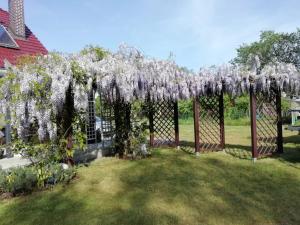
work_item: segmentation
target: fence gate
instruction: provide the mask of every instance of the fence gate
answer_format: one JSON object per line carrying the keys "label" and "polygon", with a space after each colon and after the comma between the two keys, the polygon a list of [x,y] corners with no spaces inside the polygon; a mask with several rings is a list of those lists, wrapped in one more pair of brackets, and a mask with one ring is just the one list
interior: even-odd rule
{"label": "fence gate", "polygon": [[150,136],[150,147],[167,146],[179,146],[179,137],[178,114],[178,106],[177,102],[169,101],[161,101],[157,102],[149,102],[149,114]]}
{"label": "fence gate", "polygon": [[281,95],[279,90],[274,87],[272,87],[269,93],[258,93],[254,94],[252,87],[250,91],[251,113],[251,124],[252,146],[252,157],[256,158],[260,156],[270,155],[276,152],[280,153],[283,151],[282,130],[281,105]]}
{"label": "fence gate", "polygon": [[223,98],[223,94],[218,95],[201,97],[200,97],[194,101],[194,115],[195,149],[196,152],[208,152],[221,150],[225,147],[224,126],[224,117]]}

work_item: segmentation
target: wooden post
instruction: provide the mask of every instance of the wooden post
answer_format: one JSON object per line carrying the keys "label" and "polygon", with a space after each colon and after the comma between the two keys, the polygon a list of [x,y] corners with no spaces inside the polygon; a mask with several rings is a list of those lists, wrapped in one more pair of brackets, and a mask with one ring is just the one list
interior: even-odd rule
{"label": "wooden post", "polygon": [[278,120],[277,123],[277,152],[281,154],[282,152],[283,154],[283,141],[282,126],[282,122],[281,105],[281,91],[279,90],[277,90],[276,97],[276,108]]}
{"label": "wooden post", "polygon": [[5,142],[6,144],[10,144],[11,142],[11,116],[10,108],[8,107],[7,106],[5,117],[6,124],[5,127]]}
{"label": "wooden post", "polygon": [[154,147],[154,130],[153,115],[154,111],[153,113],[153,107],[152,104],[154,103],[149,100],[148,105],[149,103],[148,108],[149,118],[149,122],[150,138],[150,147]]}
{"label": "wooden post", "polygon": [[[67,138],[67,144],[66,149],[69,151],[74,151],[73,148],[73,141],[72,134],[70,133]],[[68,155],[68,153],[66,154],[67,156],[67,163],[68,165],[73,167],[75,164],[73,157]]]}
{"label": "wooden post", "polygon": [[123,158],[124,154],[125,147],[124,143],[124,139],[125,135],[124,132],[124,127],[126,126],[127,129],[127,125],[123,126],[126,121],[127,113],[127,107],[124,108],[124,103],[120,96],[119,90],[120,89],[116,88],[116,100],[114,103],[114,107],[115,127],[115,133],[116,131],[115,144],[116,152],[119,156],[119,158]]}
{"label": "wooden post", "polygon": [[224,119],[224,108],[223,95],[223,91],[220,95],[219,100],[219,110],[220,126],[220,145],[221,149],[225,149],[225,136]]}
{"label": "wooden post", "polygon": [[174,102],[174,124],[175,128],[174,126],[175,130],[175,146],[178,147],[179,145],[179,123],[178,102],[176,102],[178,101]]}
{"label": "wooden post", "polygon": [[114,103],[114,108],[115,126],[115,150],[118,155],[119,153],[119,157],[121,157],[122,153],[122,143],[121,130],[122,130],[120,126],[121,126],[120,123],[121,123],[120,120],[120,101],[121,100],[117,99],[116,100]]}
{"label": "wooden post", "polygon": [[124,125],[125,128],[126,126],[126,131],[125,138],[127,141],[127,149],[130,149],[131,145],[131,143],[129,137],[130,132],[132,127],[131,124],[131,105],[130,103],[126,103],[125,108],[126,108],[125,115],[125,121],[123,121]]}
{"label": "wooden post", "polygon": [[252,156],[253,160],[256,160],[258,156],[257,145],[257,133],[256,116],[256,97],[254,93],[253,87],[251,84],[250,91],[250,106],[251,124],[251,132],[252,150]]}
{"label": "wooden post", "polygon": [[194,120],[194,130],[195,146],[195,152],[197,155],[200,151],[199,134],[199,102],[197,98],[194,98],[193,103]]}

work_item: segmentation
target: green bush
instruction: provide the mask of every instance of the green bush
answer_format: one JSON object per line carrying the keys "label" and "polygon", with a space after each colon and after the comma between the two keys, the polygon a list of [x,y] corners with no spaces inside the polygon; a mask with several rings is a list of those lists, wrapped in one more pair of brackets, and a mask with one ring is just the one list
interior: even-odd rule
{"label": "green bush", "polygon": [[2,159],[4,155],[4,149],[0,148],[0,159]]}
{"label": "green bush", "polygon": [[225,120],[225,125],[228,126],[250,126],[250,118],[248,117],[242,117],[235,119],[230,118],[226,117]]}
{"label": "green bush", "polygon": [[[22,193],[31,193],[34,189],[44,188],[48,186],[54,185],[58,183],[68,183],[75,175],[75,169],[71,168],[64,170],[60,164],[50,164],[42,168],[38,168],[34,166],[30,167],[23,167],[15,168],[8,170],[0,170],[0,193],[11,193],[15,195]],[[41,179],[41,174],[43,175],[43,179]]]}
{"label": "green bush", "polygon": [[186,119],[190,117],[193,117],[193,101],[191,100],[180,100],[181,101],[178,101],[179,118]]}
{"label": "green bush", "polygon": [[26,193],[32,192],[35,188],[37,184],[37,178],[35,173],[33,169],[29,167],[28,168],[24,168],[18,167],[20,168],[14,168],[7,171],[0,170],[0,188],[1,192],[8,192],[13,194]]}
{"label": "green bush", "polygon": [[6,182],[6,175],[5,170],[4,172],[1,168],[0,171],[0,194],[4,192],[5,192]]}
{"label": "green bush", "polygon": [[48,179],[46,180],[46,184],[50,185],[60,183],[68,183],[76,174],[74,167],[73,169],[72,167],[65,170],[60,164],[52,164],[48,166],[48,171],[50,175]]}

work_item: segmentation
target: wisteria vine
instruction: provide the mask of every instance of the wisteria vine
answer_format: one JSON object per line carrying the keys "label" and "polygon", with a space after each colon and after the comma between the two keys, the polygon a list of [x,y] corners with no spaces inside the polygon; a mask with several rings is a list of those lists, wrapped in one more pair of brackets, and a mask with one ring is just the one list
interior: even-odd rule
{"label": "wisteria vine", "polygon": [[58,53],[52,53],[48,55],[36,57],[33,62],[18,66],[6,65],[8,75],[0,80],[1,92],[0,108],[3,115],[9,108],[11,112],[11,125],[17,129],[19,137],[23,138],[25,128],[35,120],[38,124],[38,135],[40,140],[44,140],[47,136],[51,139],[56,139],[57,127],[55,118],[62,110],[68,88],[72,86],[75,110],[84,112],[87,110],[88,94],[95,85],[101,93],[112,101],[119,97],[130,103],[136,99],[145,100],[150,97],[153,101],[172,99],[172,100],[185,99],[211,94],[216,94],[222,91],[233,96],[237,96],[249,92],[251,85],[255,92],[270,92],[271,82],[280,90],[290,95],[298,95],[300,88],[300,74],[292,64],[276,63],[265,66],[259,73],[255,66],[249,67],[242,66],[224,65],[218,67],[202,68],[197,74],[180,67],[172,60],[160,60],[144,56],[138,49],[122,45],[117,52],[113,53],[95,48],[89,48],[76,54],[67,55]]}

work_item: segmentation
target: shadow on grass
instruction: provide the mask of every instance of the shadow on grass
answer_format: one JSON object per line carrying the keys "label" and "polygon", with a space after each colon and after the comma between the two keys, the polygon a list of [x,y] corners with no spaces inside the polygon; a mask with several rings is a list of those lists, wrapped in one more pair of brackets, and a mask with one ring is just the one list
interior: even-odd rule
{"label": "shadow on grass", "polygon": [[[280,154],[280,160],[289,164],[295,164],[300,163],[300,135],[295,135],[286,137],[283,138],[284,146],[284,152],[281,156]],[[298,168],[300,168],[300,165],[296,166]],[[296,165],[292,165],[294,166]]]}
{"label": "shadow on grass", "polygon": [[[300,161],[300,138],[299,134],[294,136],[285,137],[283,138],[284,146],[284,153],[282,154],[274,154],[272,157],[277,158],[281,161],[285,161],[288,163],[299,163]],[[252,157],[251,150],[251,146],[238,145],[226,144],[226,147],[225,152],[230,155],[236,157],[240,159],[251,159]],[[266,157],[270,157],[272,156],[268,156]]]}
{"label": "shadow on grass", "polygon": [[2,206],[0,206],[0,218],[1,224],[67,224],[71,224],[70,222],[73,218],[80,219],[76,221],[81,221],[83,220],[73,216],[78,215],[82,213],[82,209],[84,202],[77,198],[73,198],[65,195],[65,189],[61,189],[60,191],[50,192],[52,191],[46,191],[32,194],[31,196],[19,197],[16,199],[7,200],[2,202]]}
{"label": "shadow on grass", "polygon": [[[251,147],[249,146],[238,145],[226,144],[225,151],[228,154],[234,157],[241,159],[251,159]],[[193,154],[195,153],[195,149],[194,142],[185,141],[181,141],[180,144],[180,146],[181,150],[189,154]],[[206,153],[209,154],[211,153]]]}
{"label": "shadow on grass", "polygon": [[283,140],[284,143],[287,143],[300,144],[300,135],[294,135],[292,136],[284,137]]}
{"label": "shadow on grass", "polygon": [[225,152],[230,155],[237,158],[242,159],[251,159],[252,157],[251,150],[251,146],[237,145],[230,144],[226,144],[225,148]]}
{"label": "shadow on grass", "polygon": [[300,169],[300,148],[292,147],[284,147],[284,153],[279,155],[278,158],[280,161],[296,168]]}
{"label": "shadow on grass", "polygon": [[194,142],[188,141],[180,141],[180,149],[186,153],[191,154],[195,154],[195,146]]}
{"label": "shadow on grass", "polygon": [[259,164],[255,166],[251,163],[231,159],[218,155],[196,158],[179,151],[161,150],[153,153],[153,157],[147,160],[133,161],[123,161],[115,159],[108,162],[101,162],[83,170],[80,179],[65,188],[57,188],[53,191],[35,194],[0,206],[0,224],[107,224],[175,224],[300,224],[299,208],[300,202],[300,194],[299,177],[287,168],[283,170],[275,165],[265,164]]}

